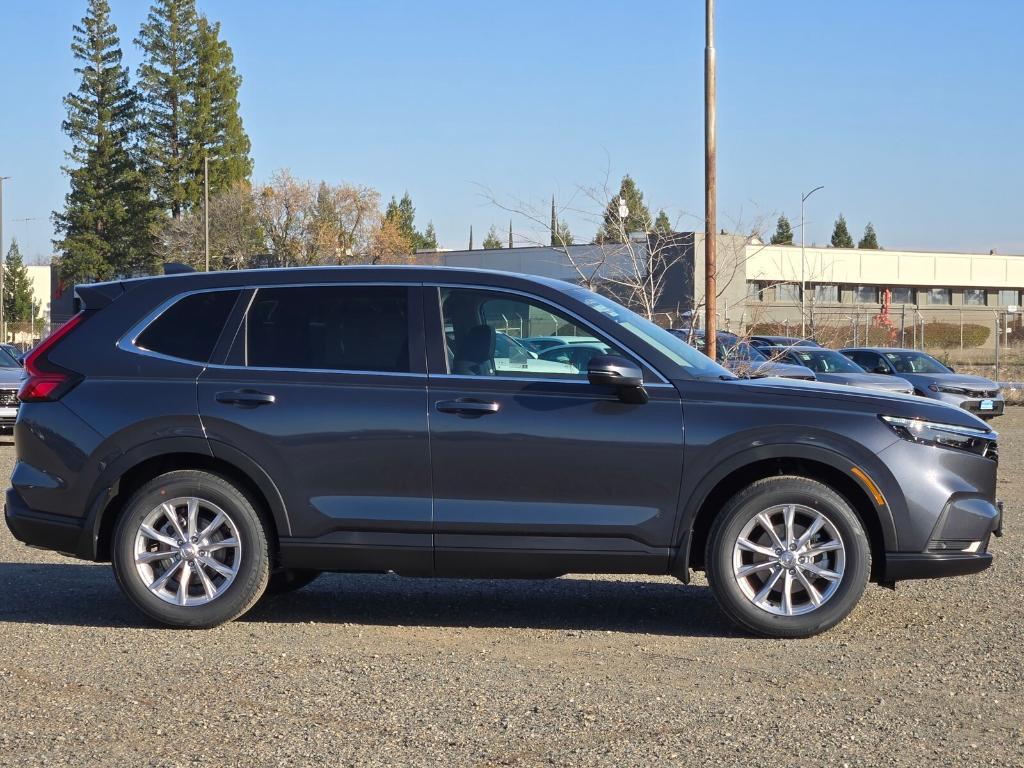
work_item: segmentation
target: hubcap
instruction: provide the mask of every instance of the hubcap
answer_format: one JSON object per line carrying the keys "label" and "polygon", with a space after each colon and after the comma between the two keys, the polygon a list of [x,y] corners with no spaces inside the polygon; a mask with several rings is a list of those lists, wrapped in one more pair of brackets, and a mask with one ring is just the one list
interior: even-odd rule
{"label": "hubcap", "polygon": [[742,593],[757,607],[775,615],[794,616],[816,610],[833,597],[842,581],[845,565],[845,548],[840,535],[834,524],[821,512],[802,504],[776,505],[752,516],[741,531],[734,545],[733,562],[734,576]]}
{"label": "hubcap", "polygon": [[180,497],[164,502],[152,510],[143,520],[135,537],[134,554],[137,573],[149,590],[163,601],[182,606],[202,605],[216,599],[233,583],[241,563],[242,543],[234,522],[224,510],[207,500],[194,497]]}

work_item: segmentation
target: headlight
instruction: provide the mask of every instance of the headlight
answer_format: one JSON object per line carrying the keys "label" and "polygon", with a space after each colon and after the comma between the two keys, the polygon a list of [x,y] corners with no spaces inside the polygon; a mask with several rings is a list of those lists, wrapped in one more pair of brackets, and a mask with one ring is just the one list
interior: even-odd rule
{"label": "headlight", "polygon": [[947,385],[941,385],[933,383],[928,386],[928,389],[934,392],[940,392],[952,394],[969,394],[971,390],[959,387]]}
{"label": "headlight", "polygon": [[997,433],[984,427],[977,428],[925,421],[916,419],[883,415],[879,417],[898,435],[902,438],[918,443],[962,450],[985,456],[994,445],[998,437]]}

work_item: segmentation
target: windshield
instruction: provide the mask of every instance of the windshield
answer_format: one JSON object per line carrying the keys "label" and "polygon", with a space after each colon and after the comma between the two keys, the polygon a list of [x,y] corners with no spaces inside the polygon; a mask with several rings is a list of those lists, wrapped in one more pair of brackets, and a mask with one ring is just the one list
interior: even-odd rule
{"label": "windshield", "polygon": [[817,373],[865,373],[862,369],[842,354],[833,350],[800,348],[789,350],[789,355],[800,364],[811,369]]}
{"label": "windshield", "polygon": [[884,356],[899,373],[922,374],[941,374],[950,373],[951,371],[929,355],[919,352],[901,352],[885,352]]}
{"label": "windshield", "polygon": [[578,286],[572,286],[566,292],[586,304],[617,324],[630,335],[654,348],[692,376],[704,376],[734,378],[731,373],[665,329],[646,319],[610,299]]}
{"label": "windshield", "polygon": [[753,362],[759,363],[764,362],[768,359],[760,351],[746,342],[726,340],[719,336],[717,344],[717,355],[720,361],[725,360],[736,360],[750,363]]}
{"label": "windshield", "polygon": [[0,348],[0,368],[21,368],[20,364],[6,349]]}

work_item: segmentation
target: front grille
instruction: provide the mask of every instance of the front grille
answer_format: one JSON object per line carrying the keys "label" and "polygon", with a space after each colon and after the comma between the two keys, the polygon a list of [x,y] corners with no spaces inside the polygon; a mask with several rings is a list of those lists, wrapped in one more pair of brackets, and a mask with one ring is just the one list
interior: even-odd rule
{"label": "front grille", "polygon": [[0,407],[16,407],[20,404],[17,395],[17,390],[11,389],[0,390]]}

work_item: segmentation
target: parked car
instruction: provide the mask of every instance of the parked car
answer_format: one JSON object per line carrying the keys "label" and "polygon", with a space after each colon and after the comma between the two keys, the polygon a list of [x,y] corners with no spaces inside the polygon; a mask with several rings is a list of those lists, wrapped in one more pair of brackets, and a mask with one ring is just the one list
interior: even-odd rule
{"label": "parked car", "polygon": [[766,347],[783,347],[798,346],[821,347],[815,340],[796,337],[782,336],[773,336],[757,335],[749,337],[749,343],[753,346],[759,349]]}
{"label": "parked car", "polygon": [[576,371],[567,364],[547,359],[541,359],[539,355],[526,347],[520,340],[503,332],[496,332],[495,344],[494,363],[499,371],[526,371],[538,373],[548,372],[553,373],[575,373]]}
{"label": "parked car", "polygon": [[[6,496],[5,521],[24,543],[112,564],[119,586],[140,610],[165,625],[207,628],[242,615],[269,589],[296,589],[323,571],[394,572],[408,576],[549,577],[571,572],[671,574],[686,582],[693,568],[705,570],[712,590],[726,614],[751,631],[783,638],[825,631],[851,613],[870,578],[889,585],[904,579],[972,573],[990,566],[989,538],[1001,528],[996,498],[997,435],[969,412],[924,398],[895,398],[864,389],[813,382],[737,378],[672,334],[603,296],[565,282],[490,271],[398,266],[216,272],[133,279],[76,287],[80,312],[29,354],[15,433],[17,459]],[[512,317],[573,328],[606,344],[609,354],[592,357],[584,374],[502,370],[495,361],[496,335]]]}
{"label": "parked car", "polygon": [[0,344],[0,348],[9,356],[17,362],[21,366],[24,355],[24,352],[16,346],[12,344],[5,344]]}
{"label": "parked car", "polygon": [[897,376],[906,380],[914,387],[915,394],[948,403],[968,411],[984,419],[989,419],[1002,414],[1004,409],[1004,398],[998,383],[983,377],[959,374],[924,352],[911,349],[873,348],[847,348],[840,351],[869,373]]}
{"label": "parked car", "polygon": [[[794,365],[786,362],[769,360],[765,355],[732,333],[720,331],[716,335],[716,361],[738,376],[745,378],[776,377],[790,379],[815,380],[815,373],[803,365]],[[703,329],[694,329],[693,334],[694,346],[703,353],[706,349],[705,340],[705,333]],[[674,329],[670,332],[685,340],[691,336],[688,330]]]}
{"label": "parked car", "polygon": [[18,391],[24,377],[24,372],[20,363],[9,355],[6,351],[2,350],[0,354],[0,431],[9,432],[14,427],[19,408]]}
{"label": "parked car", "polygon": [[806,367],[813,371],[818,381],[877,389],[900,394],[913,394],[914,388],[908,381],[897,376],[868,373],[843,354],[834,350],[807,346],[775,347],[765,346],[758,350],[772,361],[783,362]]}
{"label": "parked car", "polygon": [[563,345],[549,348],[540,353],[539,357],[543,360],[551,361],[572,366],[577,371],[587,371],[590,360],[596,356],[609,354],[610,350],[607,346],[598,342],[588,344],[580,343]]}
{"label": "parked car", "polygon": [[591,336],[578,336],[557,335],[553,336],[535,336],[521,339],[522,343],[528,348],[537,353],[557,346],[561,346],[569,344],[589,344],[597,342],[599,340]]}

